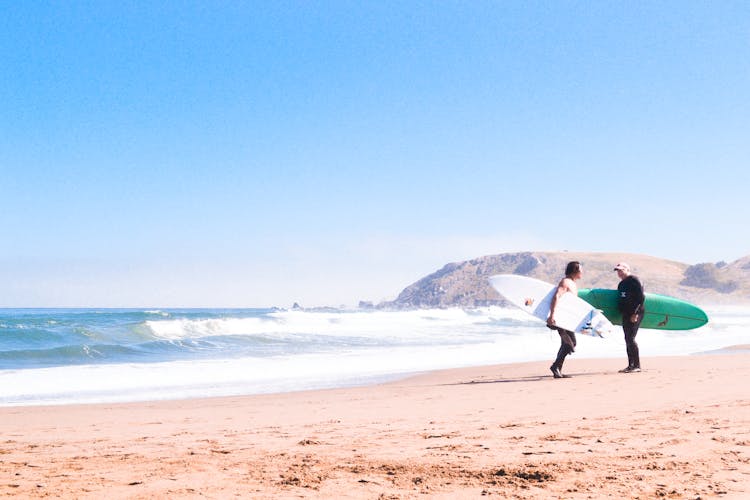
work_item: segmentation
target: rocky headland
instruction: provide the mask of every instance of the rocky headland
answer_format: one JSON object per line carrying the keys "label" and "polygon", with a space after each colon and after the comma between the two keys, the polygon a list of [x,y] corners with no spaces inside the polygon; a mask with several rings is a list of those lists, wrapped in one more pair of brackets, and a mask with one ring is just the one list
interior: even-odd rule
{"label": "rocky headland", "polygon": [[640,277],[647,292],[669,295],[701,305],[744,304],[750,305],[750,255],[729,263],[725,262],[690,264],[639,254],[604,253],[544,252],[520,252],[485,256],[463,262],[451,263],[405,288],[395,300],[379,304],[377,308],[394,309],[462,307],[469,308],[508,304],[489,284],[488,277],[497,274],[520,274],[556,284],[563,275],[567,261],[576,260],[583,262],[584,274],[578,285],[582,288],[616,288],[618,279],[612,268],[616,262],[625,261],[631,265],[634,274]]}

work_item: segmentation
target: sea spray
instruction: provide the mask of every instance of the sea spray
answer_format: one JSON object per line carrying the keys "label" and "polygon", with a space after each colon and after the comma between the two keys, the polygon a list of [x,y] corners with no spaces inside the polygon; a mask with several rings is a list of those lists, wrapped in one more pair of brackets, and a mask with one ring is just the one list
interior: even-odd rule
{"label": "sea spray", "polygon": [[[454,309],[398,311],[317,311],[265,309],[188,309],[184,310],[74,309],[0,309],[0,405],[51,404],[147,400],[263,393],[369,384],[433,369],[552,359],[559,344],[558,336],[541,323],[518,309],[492,307],[472,310]],[[711,322],[698,330],[679,332],[641,330],[638,339],[644,357],[659,355],[685,355],[711,351],[738,344],[749,344],[750,310],[726,307],[708,310]],[[574,358],[624,358],[624,341],[617,331],[607,340],[581,336]]]}

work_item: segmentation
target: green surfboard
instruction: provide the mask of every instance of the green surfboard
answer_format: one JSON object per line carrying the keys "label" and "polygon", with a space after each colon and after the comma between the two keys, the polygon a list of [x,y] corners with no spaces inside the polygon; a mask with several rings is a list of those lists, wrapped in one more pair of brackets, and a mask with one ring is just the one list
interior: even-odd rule
{"label": "green surfboard", "polygon": [[[676,298],[657,294],[645,293],[645,307],[646,313],[639,327],[649,329],[676,330],[688,330],[698,328],[708,322],[708,317],[702,309],[688,302]],[[622,317],[617,307],[618,297],[618,291],[606,289],[581,289],[578,293],[579,297],[598,309],[614,324],[622,325]]]}

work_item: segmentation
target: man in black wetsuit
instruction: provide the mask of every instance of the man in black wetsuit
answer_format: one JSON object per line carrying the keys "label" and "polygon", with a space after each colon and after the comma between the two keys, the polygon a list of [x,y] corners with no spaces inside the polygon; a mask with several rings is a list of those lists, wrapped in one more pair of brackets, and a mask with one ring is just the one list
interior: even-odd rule
{"label": "man in black wetsuit", "polygon": [[628,366],[619,372],[624,373],[641,372],[638,344],[634,341],[645,312],[644,304],[645,296],[642,283],[637,277],[631,274],[630,265],[620,261],[614,268],[621,280],[618,286],[618,308],[622,315],[622,325],[625,338],[628,361]]}

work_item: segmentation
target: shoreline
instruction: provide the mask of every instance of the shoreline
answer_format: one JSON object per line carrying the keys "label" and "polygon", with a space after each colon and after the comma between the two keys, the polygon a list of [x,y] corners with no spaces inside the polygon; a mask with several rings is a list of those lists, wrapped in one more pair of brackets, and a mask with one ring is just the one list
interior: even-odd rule
{"label": "shoreline", "polygon": [[[519,309],[486,308],[480,311],[448,310],[323,315],[317,316],[294,312],[287,315],[243,314],[216,310],[193,313],[171,311],[152,319],[151,311],[113,315],[85,309],[83,316],[69,313],[8,316],[3,355],[6,361],[1,372],[0,406],[36,406],[151,401],[245,395],[367,385],[404,378],[413,373],[471,365],[475,366],[550,359],[559,347],[559,336]],[[638,342],[649,355],[682,355],[713,350],[748,342],[745,332],[748,319],[747,310],[736,313],[722,312],[702,331],[674,332],[643,329]],[[580,340],[581,349],[574,357],[598,358],[623,356],[624,348],[621,331],[613,330],[611,338],[597,339],[583,335]],[[92,340],[77,334],[75,326],[82,322],[97,333]],[[41,326],[39,343],[24,332],[27,326],[38,322]]]}
{"label": "shoreline", "polygon": [[[0,404],[0,410],[12,408],[32,408],[55,407],[145,404],[194,400],[230,398],[238,398],[334,390],[360,389],[387,384],[396,383],[424,375],[463,370],[481,369],[485,368],[535,363],[547,363],[553,360],[543,360],[519,361],[475,365],[459,367],[439,368],[407,372],[393,373],[364,377],[358,381],[350,381],[340,385],[334,384],[315,387],[297,388],[279,391],[214,394],[208,394],[168,397],[159,397],[143,399],[107,400],[108,399],[91,401],[81,400],[68,401],[28,400]],[[691,353],[659,355],[653,357],[684,357],[714,355],[720,356],[746,353],[750,354],[750,344],[734,344],[719,348]],[[621,360],[622,354],[603,357],[583,357],[578,360]],[[568,361],[577,359],[573,355]]]}
{"label": "shoreline", "polygon": [[551,378],[546,361],[441,370],[372,386],[244,396],[129,403],[0,407],[0,425],[5,430],[0,457],[6,482],[0,486],[1,494],[28,496],[143,498],[159,496],[182,497],[245,495],[255,498],[446,498],[487,495],[520,497],[563,496],[567,498],[663,496],[737,498],[750,491],[750,396],[745,388],[750,375],[750,353],[743,351],[729,354],[643,358],[644,371],[636,374],[618,374],[622,359],[568,359],[564,370],[574,378],[558,380]]}

